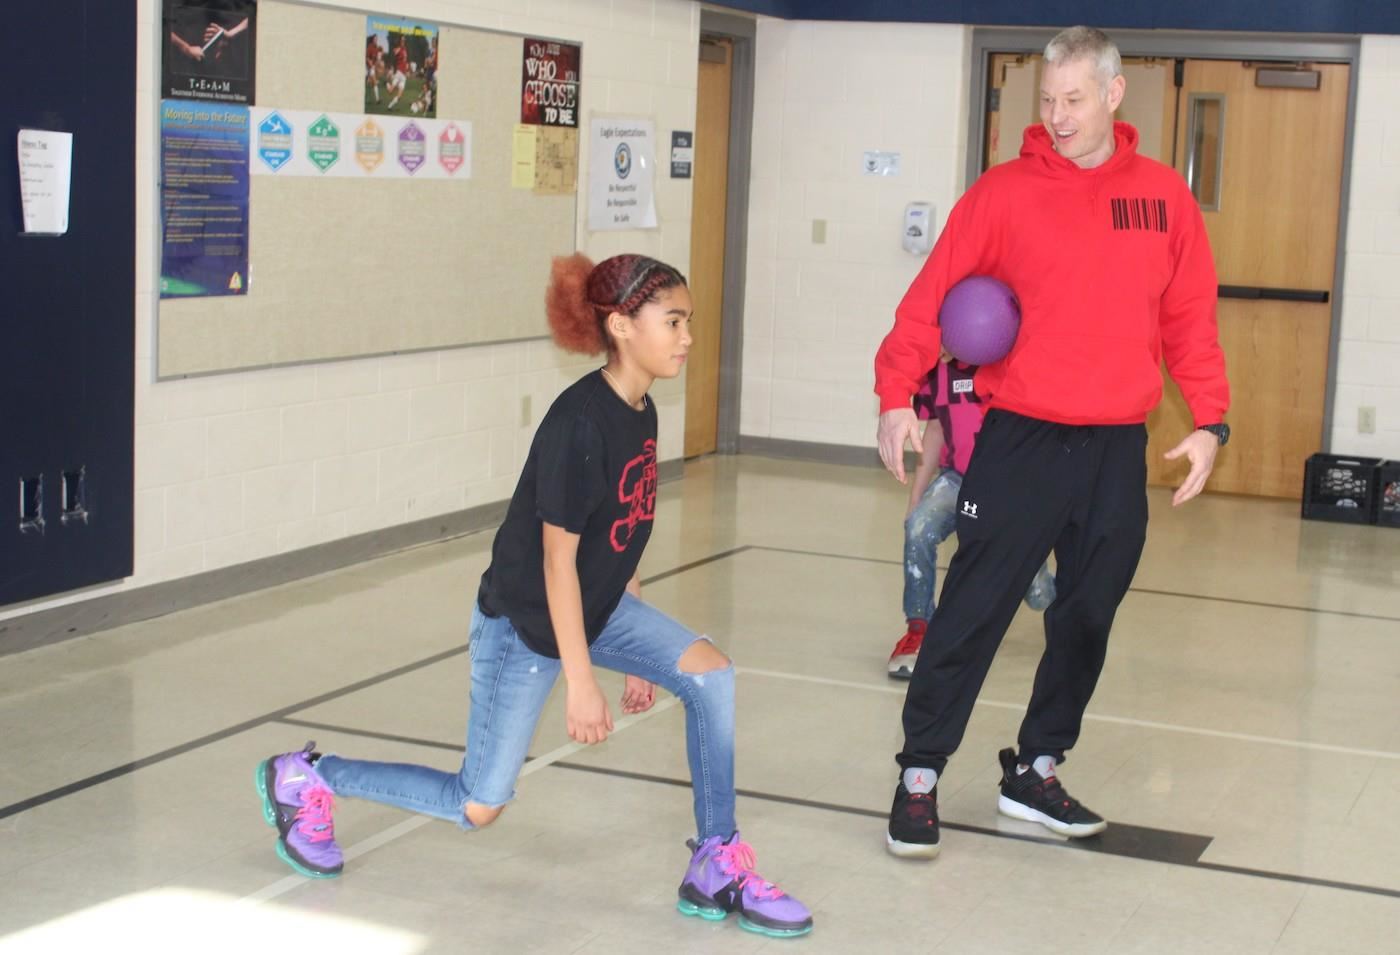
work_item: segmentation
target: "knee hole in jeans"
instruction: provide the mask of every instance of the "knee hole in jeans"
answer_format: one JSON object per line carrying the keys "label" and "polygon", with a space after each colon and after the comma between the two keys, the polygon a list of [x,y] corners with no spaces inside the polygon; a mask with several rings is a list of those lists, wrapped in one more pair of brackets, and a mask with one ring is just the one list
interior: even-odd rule
{"label": "knee hole in jeans", "polygon": [[469,801],[464,807],[464,813],[468,821],[476,828],[483,828],[493,823],[500,815],[505,807],[491,807]]}
{"label": "knee hole in jeans", "polygon": [[681,656],[677,663],[677,668],[684,673],[697,674],[721,670],[731,666],[731,660],[708,640],[701,638],[692,643]]}

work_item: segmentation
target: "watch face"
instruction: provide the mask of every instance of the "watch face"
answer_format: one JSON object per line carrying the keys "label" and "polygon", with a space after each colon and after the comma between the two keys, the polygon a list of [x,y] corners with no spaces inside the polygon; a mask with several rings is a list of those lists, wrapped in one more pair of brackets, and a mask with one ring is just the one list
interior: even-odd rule
{"label": "watch face", "polygon": [[1202,430],[1206,430],[1216,436],[1220,445],[1223,446],[1228,442],[1230,435],[1230,427],[1226,424],[1222,423],[1220,424],[1203,426]]}

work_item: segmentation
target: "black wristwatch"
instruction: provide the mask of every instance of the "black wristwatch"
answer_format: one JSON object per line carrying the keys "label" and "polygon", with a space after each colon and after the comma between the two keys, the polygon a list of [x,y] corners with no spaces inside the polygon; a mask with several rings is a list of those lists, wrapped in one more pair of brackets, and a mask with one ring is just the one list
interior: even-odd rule
{"label": "black wristwatch", "polygon": [[1224,446],[1228,443],[1230,436],[1230,428],[1228,424],[1223,423],[1202,425],[1196,430],[1206,431],[1217,437],[1220,446]]}

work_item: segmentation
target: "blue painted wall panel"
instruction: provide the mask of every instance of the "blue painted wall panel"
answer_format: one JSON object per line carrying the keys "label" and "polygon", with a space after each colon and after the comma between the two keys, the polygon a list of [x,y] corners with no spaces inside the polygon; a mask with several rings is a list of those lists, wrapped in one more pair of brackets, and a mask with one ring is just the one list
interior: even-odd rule
{"label": "blue painted wall panel", "polygon": [[998,26],[1061,26],[1082,23],[1108,28],[1351,34],[1400,34],[1400,0],[1216,0],[1039,0],[863,0],[729,0],[721,5],[771,16],[809,20],[965,23]]}

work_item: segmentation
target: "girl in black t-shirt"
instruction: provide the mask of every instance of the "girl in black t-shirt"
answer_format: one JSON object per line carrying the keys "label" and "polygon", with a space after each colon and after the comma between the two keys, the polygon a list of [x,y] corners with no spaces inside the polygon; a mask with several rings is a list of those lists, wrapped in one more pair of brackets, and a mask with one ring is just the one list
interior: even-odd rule
{"label": "girl in black t-shirt", "polygon": [[470,830],[492,823],[511,799],[540,713],[561,669],[567,682],[566,717],[569,736],[579,743],[603,742],[615,726],[593,669],[595,665],[626,673],[621,709],[630,715],[651,709],[658,683],[683,701],[697,832],[679,892],[679,911],[715,921],[737,911],[744,929],[779,938],[807,934],[813,925],[809,909],[755,872],[754,851],[740,839],[734,817],[734,669],[715,645],[641,601],[637,568],[656,513],[656,413],[648,392],[655,379],[679,376],[690,345],[691,298],[682,275],[670,266],[644,256],[617,255],[594,266],[582,254],[555,260],[546,305],[555,342],[569,351],[607,355],[607,364],[564,390],[541,422],[482,578],[471,626],[472,692],[466,751],[460,771],[452,774],[420,766],[361,761],[313,753],[314,746],[266,759],[255,774],[267,821],[279,829],[278,854],[298,871],[317,878],[339,875],[343,860],[333,834],[332,795],[364,798],[448,820]]}

